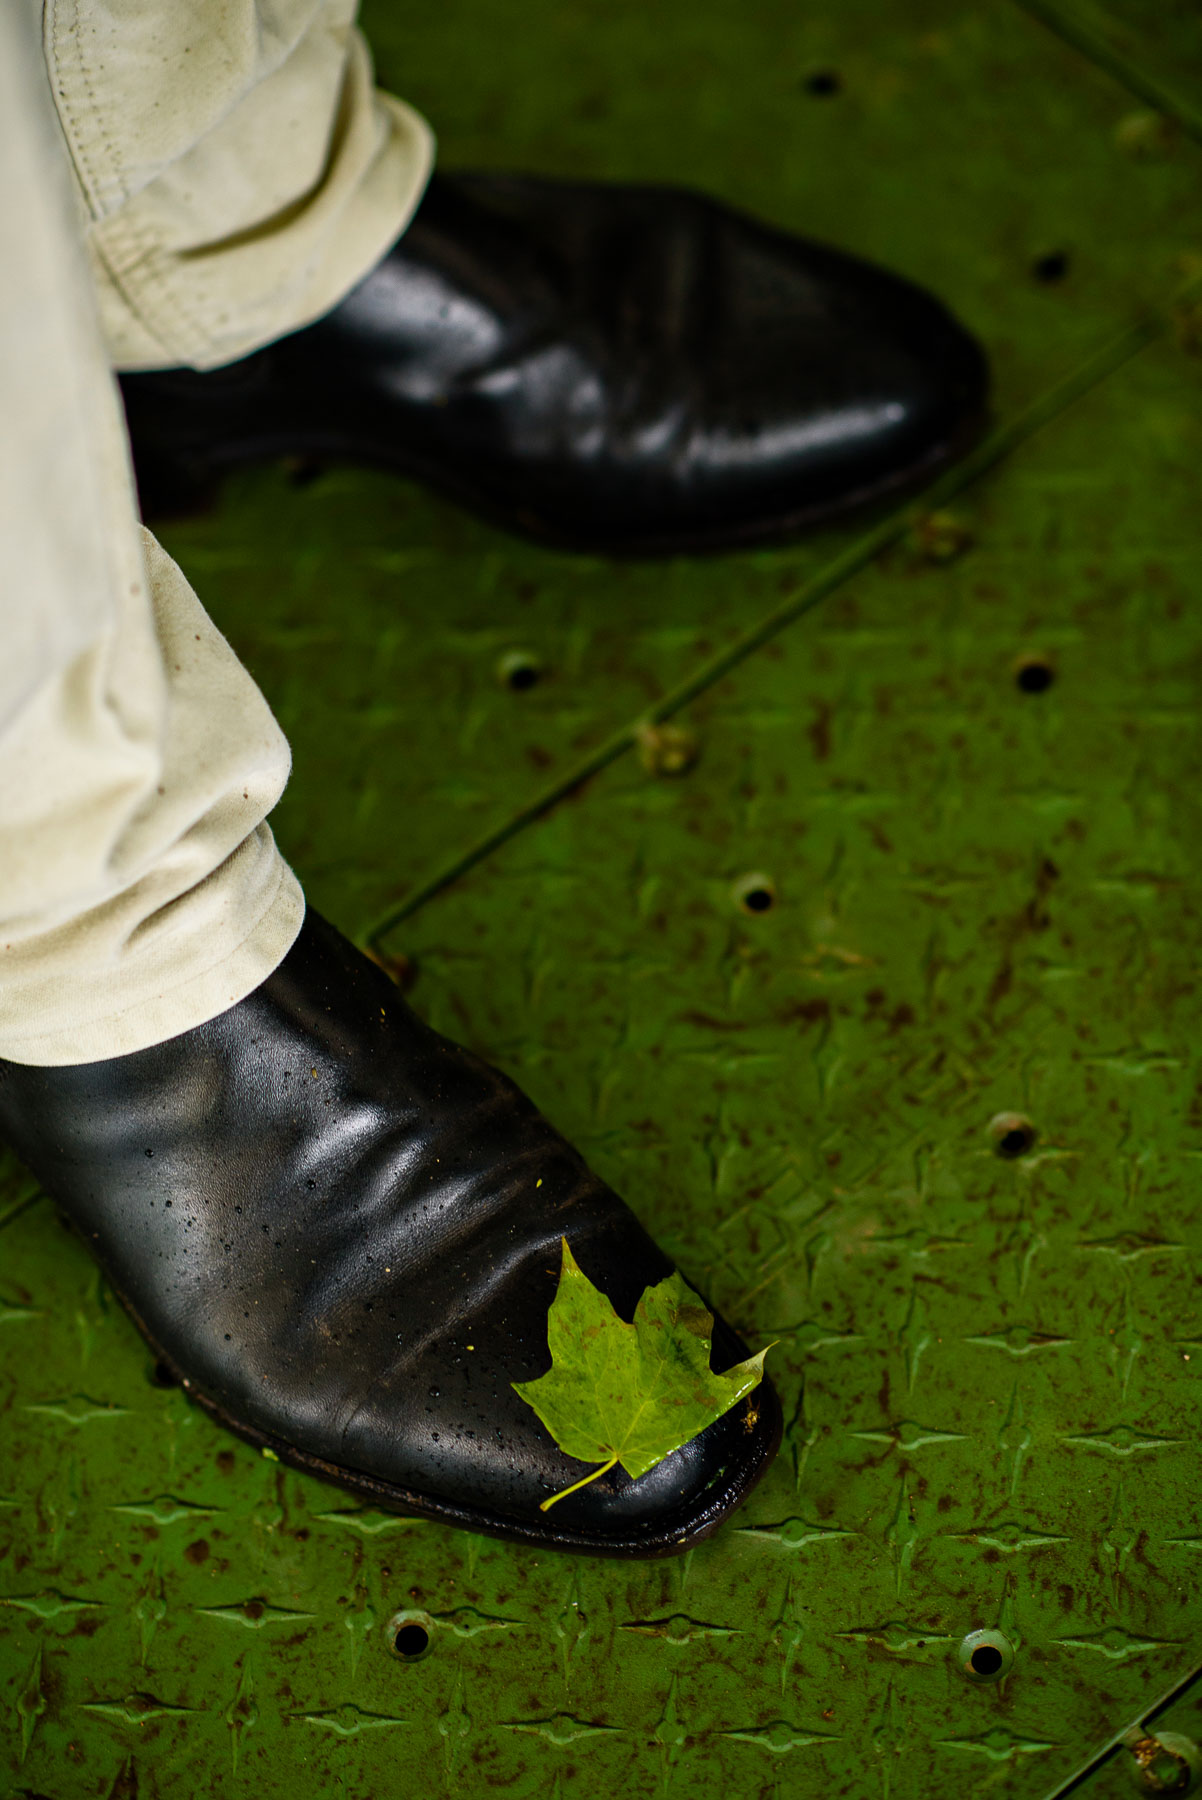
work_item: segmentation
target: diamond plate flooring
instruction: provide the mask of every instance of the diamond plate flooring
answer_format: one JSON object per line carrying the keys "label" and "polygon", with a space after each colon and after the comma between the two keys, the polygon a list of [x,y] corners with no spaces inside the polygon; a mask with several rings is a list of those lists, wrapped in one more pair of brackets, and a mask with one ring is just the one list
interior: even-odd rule
{"label": "diamond plate flooring", "polygon": [[160,533],[264,687],[294,743],[295,773],[276,825],[313,901],[408,979],[419,1011],[514,1074],[756,1346],[767,1341],[790,1421],[782,1455],[752,1503],[703,1548],[663,1566],[566,1561],[370,1511],[229,1439],[156,1376],[146,1351],[51,1204],[10,1160],[0,1172],[0,1793],[51,1800],[436,1795],[743,1797],[1102,1796],[1187,1789],[1156,1732],[1202,1738],[1202,1492],[1197,1445],[1202,1336],[1198,681],[1202,666],[1202,309],[1184,284],[1202,272],[1202,45],[1192,6],[849,1],[826,5],[458,0],[413,18],[378,0],[366,14],[383,78],[434,118],[446,162],[688,180],[928,281],[984,339],[997,368],[997,432],[973,462],[920,504],[771,552],[640,565],[564,556],[512,541],[403,483],[346,468],[270,467],[228,483],[219,511]]}

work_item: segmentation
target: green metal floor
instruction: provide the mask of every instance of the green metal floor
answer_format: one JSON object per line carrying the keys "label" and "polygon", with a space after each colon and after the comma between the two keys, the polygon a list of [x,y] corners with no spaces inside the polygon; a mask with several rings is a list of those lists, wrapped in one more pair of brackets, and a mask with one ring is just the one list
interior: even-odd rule
{"label": "green metal floor", "polygon": [[[768,1338],[789,1421],[785,1450],[755,1499],[710,1544],[669,1565],[577,1563],[382,1515],[259,1457],[156,1382],[148,1354],[50,1204],[11,1162],[0,1178],[0,1794],[58,1800],[381,1800],[433,1796],[1049,1797],[1163,1699],[1158,1725],[1202,1737],[1202,1488],[1198,1435],[1202,1318],[1198,701],[1202,645],[1202,308],[1171,296],[1202,264],[1202,14],[1183,0],[1117,0],[1110,18],[1003,0],[846,0],[806,9],[775,0],[461,0],[423,9],[376,2],[367,12],[382,77],[433,117],[446,161],[686,180],[899,267],[944,294],[994,357],[1000,437],[922,513],[864,521],[770,554],[623,566],[528,548],[385,476],[276,467],[230,482],[219,513],[161,533],[267,691],[296,748],[277,831],[317,907],[411,967],[416,1008],[514,1073],[757,1346]],[[1002,1681],[965,1679],[961,1639],[996,1627],[1015,1652]],[[635,728],[656,709],[689,737],[683,773],[663,773],[665,738]],[[1100,1797],[1133,1791],[1123,1746],[1074,1790]],[[408,1664],[392,1649],[400,1613],[425,1627],[429,1653]]]}

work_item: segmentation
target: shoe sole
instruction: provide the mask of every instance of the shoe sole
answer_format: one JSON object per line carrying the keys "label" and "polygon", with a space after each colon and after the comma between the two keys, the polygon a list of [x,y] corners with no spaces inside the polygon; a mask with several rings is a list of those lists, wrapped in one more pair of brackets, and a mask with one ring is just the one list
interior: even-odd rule
{"label": "shoe sole", "polygon": [[143,456],[144,473],[139,478],[144,514],[149,520],[186,516],[211,509],[222,478],[236,468],[294,457],[379,469],[422,484],[494,525],[557,551],[619,559],[655,559],[681,555],[711,555],[785,543],[801,534],[920,488],[978,444],[991,420],[983,409],[965,417],[949,436],[928,448],[923,456],[888,475],[831,499],[741,525],[600,541],[560,530],[531,513],[508,511],[418,456],[381,451],[364,451],[335,438],[269,438],[213,450],[197,459],[163,453],[155,476],[153,453]]}

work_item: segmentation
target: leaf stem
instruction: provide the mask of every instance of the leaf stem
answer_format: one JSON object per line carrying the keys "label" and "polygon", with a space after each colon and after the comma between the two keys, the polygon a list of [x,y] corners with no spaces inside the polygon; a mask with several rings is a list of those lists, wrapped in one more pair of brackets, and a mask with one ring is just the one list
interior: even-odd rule
{"label": "leaf stem", "polygon": [[545,1512],[559,1500],[581,1489],[609,1471],[618,1463],[619,1458],[617,1454],[608,1461],[600,1465],[576,1483],[558,1492],[540,1503],[540,1510]]}

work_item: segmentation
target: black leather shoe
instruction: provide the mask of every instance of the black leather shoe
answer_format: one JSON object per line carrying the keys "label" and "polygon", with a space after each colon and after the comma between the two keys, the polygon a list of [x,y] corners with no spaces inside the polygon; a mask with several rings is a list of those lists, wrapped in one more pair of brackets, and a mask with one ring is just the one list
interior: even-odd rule
{"label": "black leather shoe", "polygon": [[[509,1080],[424,1026],[378,968],[312,912],[287,959],[254,994],[210,1022],[145,1051],[91,1064],[46,1069],[0,1062],[0,1128],[84,1237],[155,1353],[213,1417],[285,1462],[341,1484],[376,1505],[539,1546],[629,1556],[668,1555],[706,1538],[747,1495],[773,1457],[781,1432],[780,1406],[769,1382],[636,1483],[617,1469],[541,1514],[538,1503],[580,1479],[587,1467],[565,1456],[512,1386],[548,1368],[547,1317],[559,1275],[561,1234],[586,1272],[628,1320],[643,1290],[672,1268],[621,1200],[598,1180]],[[712,1365],[723,1370],[748,1354],[732,1330],[716,1320]]]}
{"label": "black leather shoe", "polygon": [[983,424],[987,378],[981,351],[938,302],[908,282],[842,253],[796,238],[688,191],[476,174],[436,175],[407,233],[343,302],[317,323],[223,369],[125,374],[121,380],[144,507],[149,514],[189,505],[228,464],[283,453],[367,459],[417,477],[512,528],[572,547],[623,554],[708,550],[778,537],[923,478],[967,447]]}

